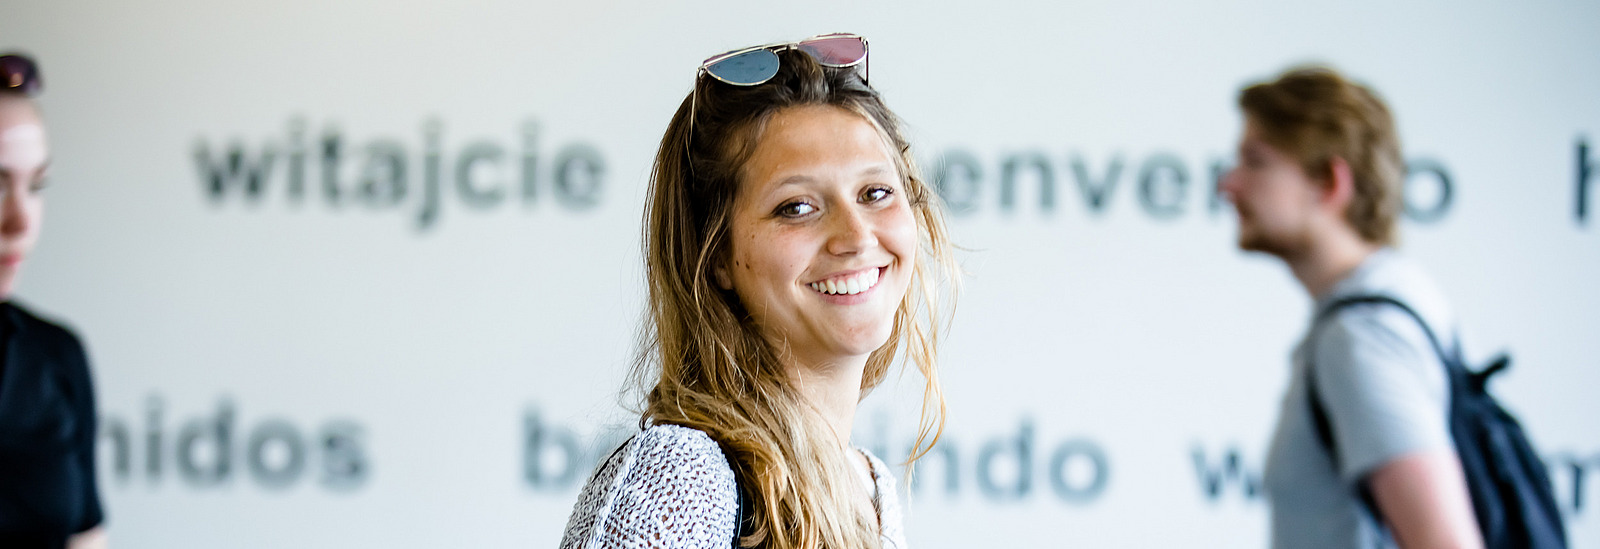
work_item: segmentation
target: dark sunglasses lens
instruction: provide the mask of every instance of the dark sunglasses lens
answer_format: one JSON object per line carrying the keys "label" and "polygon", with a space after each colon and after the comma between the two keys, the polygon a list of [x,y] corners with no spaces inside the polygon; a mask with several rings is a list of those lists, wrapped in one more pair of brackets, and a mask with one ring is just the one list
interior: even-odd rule
{"label": "dark sunglasses lens", "polygon": [[714,62],[706,67],[707,72],[722,81],[730,84],[747,86],[763,83],[770,79],[777,73],[780,61],[774,52],[763,48],[742,53]]}
{"label": "dark sunglasses lens", "polygon": [[12,89],[31,94],[37,91],[39,84],[35,65],[25,57],[14,55],[0,56],[0,89]]}
{"label": "dark sunglasses lens", "polygon": [[843,37],[828,37],[805,41],[797,45],[800,49],[810,54],[824,65],[838,67],[854,65],[862,60],[866,55],[866,44],[860,37],[850,36]]}

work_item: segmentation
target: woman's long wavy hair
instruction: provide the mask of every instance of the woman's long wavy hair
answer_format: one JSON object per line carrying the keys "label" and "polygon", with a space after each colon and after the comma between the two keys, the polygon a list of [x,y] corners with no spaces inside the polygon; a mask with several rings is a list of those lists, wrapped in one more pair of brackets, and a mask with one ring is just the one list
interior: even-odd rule
{"label": "woman's long wavy hair", "polygon": [[767,341],[742,308],[735,293],[718,288],[712,272],[728,258],[730,220],[741,173],[768,121],[777,111],[798,106],[833,106],[859,115],[874,125],[892,151],[919,230],[919,245],[910,288],[899,304],[889,340],[869,356],[861,384],[862,398],[883,381],[897,357],[916,365],[926,381],[917,438],[907,463],[925,455],[943,430],[945,405],[936,370],[938,338],[960,283],[938,197],[919,176],[898,119],[855,70],[824,67],[803,51],[780,51],[781,69],[768,83],[746,87],[727,85],[702,76],[675,113],[663,138],[653,169],[643,228],[649,302],[633,376],[645,393],[641,424],[675,424],[702,430],[722,445],[753,510],[753,528],[740,544],[749,547],[845,549],[879,546],[878,528],[869,509],[859,509],[861,490],[840,443],[850,433],[834,433],[790,382],[779,359],[782,342]]}

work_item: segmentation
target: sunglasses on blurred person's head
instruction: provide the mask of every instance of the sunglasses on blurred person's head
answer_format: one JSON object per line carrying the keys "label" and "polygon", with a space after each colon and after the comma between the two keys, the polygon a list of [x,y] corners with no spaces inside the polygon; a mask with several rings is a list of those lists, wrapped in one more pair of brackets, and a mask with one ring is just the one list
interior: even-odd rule
{"label": "sunglasses on blurred person's head", "polygon": [[35,63],[28,57],[18,54],[7,54],[0,57],[0,90],[9,91],[17,91],[27,95],[33,95],[39,92],[42,86],[42,82]]}

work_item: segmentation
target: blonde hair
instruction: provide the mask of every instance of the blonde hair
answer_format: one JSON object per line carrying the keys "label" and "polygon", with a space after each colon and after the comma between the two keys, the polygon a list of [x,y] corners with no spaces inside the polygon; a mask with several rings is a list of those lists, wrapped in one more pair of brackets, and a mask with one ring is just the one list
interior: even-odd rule
{"label": "blonde hair", "polygon": [[870,355],[861,381],[862,398],[884,380],[898,355],[918,367],[926,381],[917,436],[908,464],[929,451],[943,430],[945,407],[936,369],[940,318],[952,307],[959,280],[938,198],[919,176],[897,119],[854,70],[823,67],[807,54],[792,50],[780,53],[780,73],[761,86],[735,87],[700,78],[670,122],[655,159],[644,221],[644,242],[649,298],[633,380],[645,393],[640,423],[681,425],[701,430],[721,444],[753,511],[753,531],[740,544],[781,548],[847,548],[879,546],[877,527],[855,508],[855,481],[838,440],[849,433],[834,434],[788,380],[778,352],[744,313],[736,295],[715,285],[714,268],[726,259],[730,218],[740,172],[769,117],[786,107],[828,104],[861,115],[878,129],[893,151],[920,235],[911,286],[897,309],[889,341]]}
{"label": "blonde hair", "polygon": [[1374,244],[1391,245],[1397,240],[1397,220],[1403,205],[1403,183],[1405,171],[1400,144],[1391,112],[1372,90],[1345,78],[1331,68],[1312,66],[1291,69],[1274,81],[1252,85],[1241,92],[1238,103],[1249,119],[1257,123],[1269,144],[1297,159],[1307,174],[1324,180],[1330,172],[1330,161],[1337,156],[1349,164],[1355,190],[1344,218],[1363,240]]}

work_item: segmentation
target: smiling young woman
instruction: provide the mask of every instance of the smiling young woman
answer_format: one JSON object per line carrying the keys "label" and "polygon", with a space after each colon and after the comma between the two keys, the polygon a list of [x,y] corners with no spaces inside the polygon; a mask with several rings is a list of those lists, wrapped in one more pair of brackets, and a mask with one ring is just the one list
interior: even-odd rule
{"label": "smiling young woman", "polygon": [[562,548],[622,546],[840,548],[905,546],[893,478],[883,461],[848,443],[857,403],[884,379],[896,359],[916,365],[926,380],[919,438],[910,459],[927,452],[942,431],[944,406],[936,372],[938,336],[959,281],[938,200],[917,174],[899,122],[865,80],[866,40],[854,35],[826,35],[805,41],[739,50],[709,59],[666,130],[655,163],[644,228],[649,304],[634,380],[644,392],[641,431],[603,462],[579,497]]}

